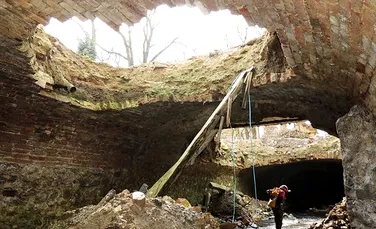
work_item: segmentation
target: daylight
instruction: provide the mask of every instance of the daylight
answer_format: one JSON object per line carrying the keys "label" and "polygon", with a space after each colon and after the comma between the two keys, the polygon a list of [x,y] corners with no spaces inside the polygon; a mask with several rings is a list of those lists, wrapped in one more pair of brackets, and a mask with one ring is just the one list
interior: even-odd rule
{"label": "daylight", "polygon": [[[241,44],[261,36],[266,31],[256,26],[249,27],[243,17],[238,15],[233,15],[227,10],[212,12],[206,15],[201,12],[199,8],[184,6],[171,8],[165,5],[161,5],[156,9],[152,19],[152,23],[156,25],[152,40],[152,46],[150,50],[149,60],[168,45],[172,41],[176,39],[174,43],[161,54],[155,61],[160,62],[172,62],[187,59],[193,56],[208,54],[215,51],[222,51]],[[119,33],[115,31],[97,17],[94,22],[96,33],[96,44],[97,56],[96,60],[109,63],[115,66],[127,66],[127,61],[123,58],[117,58],[114,54],[109,58],[109,53],[114,52],[119,53],[126,57],[126,53],[123,41]],[[56,37],[67,47],[77,52],[79,41],[85,39],[85,32],[91,36],[91,23],[89,20],[84,22],[75,17],[63,23],[55,19],[51,19],[49,24],[45,28],[46,32]],[[142,50],[144,38],[143,30],[146,18],[132,27],[132,44],[135,64],[142,63]],[[120,29],[121,33],[127,35],[128,27],[124,23]]]}

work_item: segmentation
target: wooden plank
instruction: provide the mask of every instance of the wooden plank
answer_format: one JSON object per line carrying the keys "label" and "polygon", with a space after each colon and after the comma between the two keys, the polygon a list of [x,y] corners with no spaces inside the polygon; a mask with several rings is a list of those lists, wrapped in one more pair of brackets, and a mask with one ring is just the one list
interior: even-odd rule
{"label": "wooden plank", "polygon": [[203,151],[208,144],[214,137],[218,131],[216,128],[220,122],[220,118],[226,112],[227,104],[231,97],[233,102],[239,93],[243,85],[244,78],[249,72],[253,70],[253,66],[247,70],[242,72],[238,75],[229,91],[221,102],[195,137],[179,159],[148,191],[148,196],[152,197],[156,197],[163,189],[168,183],[172,184],[176,180],[183,169],[193,163],[198,155]]}
{"label": "wooden plank", "polygon": [[232,96],[231,95],[228,99],[227,108],[226,123],[226,127],[229,127],[231,123],[231,111],[233,100]]}
{"label": "wooden plank", "polygon": [[252,71],[247,75],[246,80],[246,85],[243,98],[242,105],[242,109],[246,109],[247,105],[247,99],[249,95],[252,82],[253,75],[253,71]]}
{"label": "wooden plank", "polygon": [[220,142],[221,137],[221,133],[223,128],[224,120],[224,116],[221,116],[220,123],[217,136],[217,137]]}

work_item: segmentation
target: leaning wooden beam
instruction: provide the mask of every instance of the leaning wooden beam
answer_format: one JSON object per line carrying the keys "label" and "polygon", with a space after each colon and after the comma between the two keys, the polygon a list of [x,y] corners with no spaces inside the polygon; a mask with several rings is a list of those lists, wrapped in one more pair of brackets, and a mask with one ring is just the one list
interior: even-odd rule
{"label": "leaning wooden beam", "polygon": [[224,121],[224,116],[221,116],[221,118],[218,131],[217,137],[220,141],[221,138],[221,135],[223,127]]}
{"label": "leaning wooden beam", "polygon": [[253,72],[250,72],[247,76],[245,80],[246,84],[245,90],[243,94],[248,96],[244,96],[242,102],[242,108],[245,109],[246,109],[247,105],[247,101],[252,82]]}
{"label": "leaning wooden beam", "polygon": [[220,117],[226,113],[228,100],[232,97],[231,102],[235,100],[241,89],[243,87],[244,77],[246,77],[249,72],[253,70],[253,66],[247,70],[240,73],[235,80],[232,85],[229,91],[221,102],[198,133],[176,163],[155,183],[148,192],[148,196],[152,197],[156,197],[168,183],[172,184],[177,178],[183,169],[189,165],[193,164],[198,155],[203,151],[208,144],[214,137],[218,131],[217,127],[220,121]]}

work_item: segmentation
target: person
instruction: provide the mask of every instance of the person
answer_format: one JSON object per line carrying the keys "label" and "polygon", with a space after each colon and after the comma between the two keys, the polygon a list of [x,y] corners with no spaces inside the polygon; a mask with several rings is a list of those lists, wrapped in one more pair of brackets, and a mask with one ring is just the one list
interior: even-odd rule
{"label": "person", "polygon": [[270,198],[268,205],[272,210],[273,212],[276,229],[281,229],[282,227],[283,213],[284,203],[286,198],[286,194],[292,190],[288,189],[287,185],[281,185],[280,187],[276,187],[272,189],[268,189],[267,192]]}

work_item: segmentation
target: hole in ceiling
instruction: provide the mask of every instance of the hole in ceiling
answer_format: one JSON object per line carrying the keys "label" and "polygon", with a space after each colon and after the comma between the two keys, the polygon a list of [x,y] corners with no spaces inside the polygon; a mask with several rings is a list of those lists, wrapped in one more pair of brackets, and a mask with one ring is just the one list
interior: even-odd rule
{"label": "hole in ceiling", "polygon": [[[104,62],[116,66],[126,67],[155,61],[160,62],[173,62],[188,59],[194,56],[220,52],[247,42],[263,35],[266,30],[257,26],[249,26],[242,16],[231,14],[229,10],[223,10],[204,15],[199,8],[186,6],[171,8],[165,5],[161,5],[153,11],[148,11],[148,18],[143,18],[140,22],[130,27],[124,24],[120,28],[120,33],[115,31],[98,18],[90,22],[90,20],[83,22],[75,17],[63,23],[55,19],[51,19],[49,24],[44,28],[48,33],[57,38],[66,46],[74,51],[87,56],[98,62]],[[150,43],[147,41],[150,37]]]}

